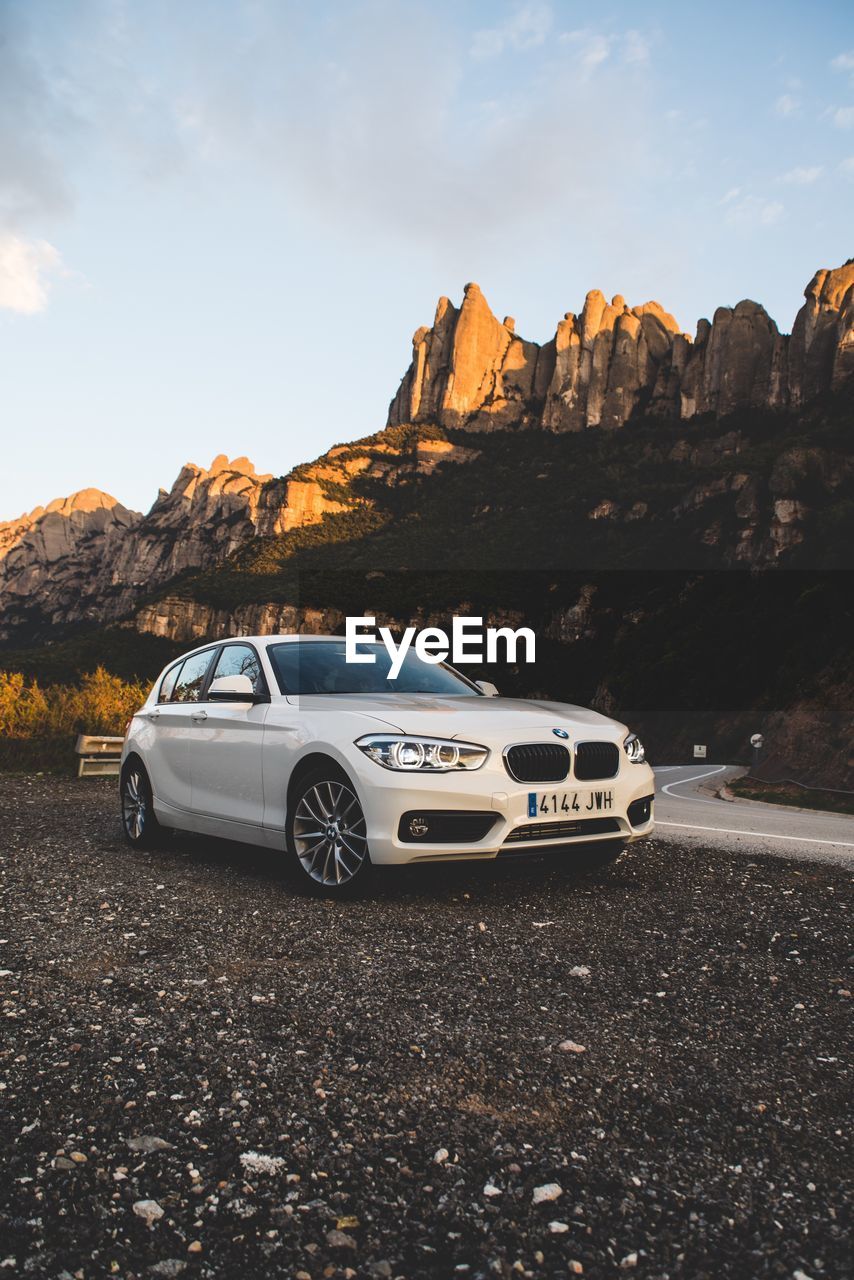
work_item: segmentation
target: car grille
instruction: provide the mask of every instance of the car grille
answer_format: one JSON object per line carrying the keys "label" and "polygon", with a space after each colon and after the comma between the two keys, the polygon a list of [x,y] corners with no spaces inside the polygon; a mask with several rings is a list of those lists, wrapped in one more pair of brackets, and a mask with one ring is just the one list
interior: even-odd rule
{"label": "car grille", "polygon": [[579,780],[598,780],[612,778],[617,774],[619,767],[619,748],[613,743],[597,741],[577,743],[575,758],[575,777]]}
{"label": "car grille", "polygon": [[557,744],[545,743],[532,743],[510,746],[505,753],[505,763],[508,773],[516,780],[522,782],[554,782],[561,781],[567,777],[570,764],[570,751],[565,747]]}
{"label": "car grille", "polygon": [[612,818],[594,818],[572,821],[546,822],[522,825],[514,829],[505,839],[504,845],[533,841],[548,841],[615,832],[620,830],[619,822]]}

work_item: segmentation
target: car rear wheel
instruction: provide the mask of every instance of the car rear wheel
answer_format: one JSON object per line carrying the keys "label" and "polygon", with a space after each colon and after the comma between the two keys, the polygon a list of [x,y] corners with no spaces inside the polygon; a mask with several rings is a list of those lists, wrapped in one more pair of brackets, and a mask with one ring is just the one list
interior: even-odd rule
{"label": "car rear wheel", "polygon": [[302,872],[316,891],[331,896],[347,896],[363,886],[369,878],[371,867],[365,818],[356,792],[347,776],[331,764],[327,767],[319,767],[300,780],[292,793],[287,828],[288,843]]}
{"label": "car rear wheel", "polygon": [[139,760],[130,760],[122,771],[120,786],[122,823],[125,839],[133,848],[151,848],[161,836],[162,830],[154,812],[152,788],[146,772]]}

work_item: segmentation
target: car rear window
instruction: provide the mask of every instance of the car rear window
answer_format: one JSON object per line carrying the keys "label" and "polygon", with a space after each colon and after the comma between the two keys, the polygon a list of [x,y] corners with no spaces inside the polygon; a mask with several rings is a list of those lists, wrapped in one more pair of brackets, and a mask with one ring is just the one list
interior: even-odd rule
{"label": "car rear window", "polygon": [[215,650],[211,649],[192,655],[186,659],[181,667],[170,701],[175,702],[194,702],[199,700],[208,670]]}
{"label": "car rear window", "polygon": [[170,701],[178,675],[181,669],[182,663],[178,661],[165,675],[161,683],[158,698],[158,702],[166,702]]}

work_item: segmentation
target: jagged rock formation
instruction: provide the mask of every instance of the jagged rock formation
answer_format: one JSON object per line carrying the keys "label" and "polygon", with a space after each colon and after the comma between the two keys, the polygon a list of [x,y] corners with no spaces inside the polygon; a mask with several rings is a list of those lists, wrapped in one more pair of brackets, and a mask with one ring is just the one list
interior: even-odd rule
{"label": "jagged rock formation", "polygon": [[[232,609],[215,607],[206,603],[177,596],[164,596],[161,600],[141,606],[133,620],[133,626],[139,632],[188,643],[199,642],[213,635],[259,635],[288,633],[319,634],[338,634],[345,625],[346,615],[341,609],[258,602],[240,605]],[[424,627],[432,618],[422,610],[393,614],[377,608],[374,613],[378,626],[386,626],[399,631],[409,626]],[[485,626],[520,626],[525,619],[520,612],[497,609],[485,615]]]}
{"label": "jagged rock formation", "polygon": [[55,625],[90,619],[109,622],[131,613],[141,596],[188,570],[214,567],[253,538],[282,535],[351,509],[357,499],[347,491],[350,480],[361,473],[392,481],[405,474],[429,474],[444,462],[468,461],[478,452],[440,440],[417,440],[411,449],[375,440],[335,447],[324,457],[281,478],[258,474],[248,458],[215,457],[209,469],[186,463],[169,491],[161,490],[148,515],[131,512],[98,490],[86,490],[0,526],[0,641],[27,624]]}
{"label": "jagged rock formation", "polygon": [[132,621],[136,631],[188,643],[200,642],[212,635],[252,635],[303,632],[310,634],[322,634],[334,632],[343,626],[344,616],[339,609],[319,610],[292,605],[260,602],[239,606],[234,609],[216,608],[206,603],[168,595],[155,602],[141,606]]}
{"label": "jagged rock formation", "polygon": [[162,490],[147,516],[128,511],[112,498],[93,490],[53,503],[18,523],[15,544],[0,561],[0,606],[2,610],[2,636],[37,612],[54,623],[119,616],[131,607],[141,592],[183,571],[223,557],[256,531],[255,521],[261,496],[272,476],[257,476],[251,463],[243,457],[230,462],[220,455],[208,471],[187,463],[169,492]]}
{"label": "jagged rock formation", "polygon": [[96,582],[113,552],[134,530],[142,519],[141,514],[129,510],[108,494],[89,488],[52,502],[46,507],[39,507],[16,520],[0,523],[0,594],[5,622],[11,623],[49,597],[60,612],[74,605],[83,591]]}
{"label": "jagged rock formation", "polygon": [[169,491],[161,490],[148,515],[128,511],[114,499],[96,490],[86,490],[0,527],[0,635],[5,635],[37,609],[53,623],[78,621],[91,615],[107,621],[129,612],[141,594],[187,570],[218,563],[252,537],[274,534],[320,519],[326,510],[343,510],[340,504],[327,501],[316,480],[259,475],[245,456],[231,460],[219,454],[207,470],[189,462],[183,468]]}
{"label": "jagged rock formation", "polygon": [[463,304],[458,310],[445,296],[439,299],[433,329],[420,328],[413,337],[413,361],[390,408],[388,425],[431,422],[450,427],[464,425],[477,429],[502,428],[519,425],[536,425],[531,406],[539,402],[550,375],[546,370],[549,363],[549,351],[517,338],[513,319],[508,316],[501,325],[491,311],[477,284],[467,284]]}
{"label": "jagged rock formation", "polygon": [[806,302],[799,312],[792,332],[789,353],[789,383],[791,404],[797,406],[804,404],[830,386],[834,389],[841,388],[854,372],[854,260],[850,260],[840,269],[818,271],[805,291]]}
{"label": "jagged rock formation", "polygon": [[111,496],[95,488],[87,488],[64,498],[55,500],[46,507],[40,506],[16,519],[0,523],[0,562],[5,560],[8,566],[16,564],[20,573],[32,561],[50,563],[70,554],[86,539],[104,532],[114,524],[129,528],[140,518],[139,513],[131,512]]}
{"label": "jagged rock formation", "polygon": [[[253,539],[279,537],[375,501],[378,486],[409,482],[451,463],[469,463],[481,452],[445,434],[455,428],[470,431],[537,429],[564,434],[595,427],[613,429],[640,417],[686,421],[685,434],[659,462],[687,463],[698,472],[664,510],[634,488],[616,494],[605,482],[589,496],[585,518],[601,531],[632,521],[639,530],[657,521],[697,530],[699,512],[706,516],[699,549],[712,548],[722,565],[746,568],[778,563],[808,540],[813,507],[824,505],[852,478],[848,460],[825,450],[789,450],[766,476],[735,462],[746,441],[742,426],[711,439],[688,425],[698,415],[724,416],[748,408],[797,412],[825,391],[841,391],[854,377],[854,259],[838,269],[819,271],[808,286],[790,337],[782,334],[760,305],[747,300],[700,321],[693,341],[656,301],[630,308],[619,294],[609,304],[599,291],[590,292],[579,315],[567,313],[552,339],[541,346],[518,337],[512,317],[498,322],[476,284],[467,285],[461,308],[441,298],[433,327],[416,332],[412,363],[389,410],[389,428],[379,435],[336,448],[281,478],[257,474],[249,459],[216,457],[208,470],[189,463],[145,516],[127,510],[109,496],[90,489],[0,526],[0,641],[27,627],[43,635],[50,626],[89,619],[107,622],[130,616],[142,598],[183,573],[216,566]],[[496,477],[474,517],[504,510],[512,496],[499,491],[506,482]],[[562,490],[558,501],[571,507],[573,491]]]}
{"label": "jagged rock formation", "polygon": [[640,415],[687,418],[710,413],[720,417],[745,408],[797,408],[829,389],[839,389],[854,372],[854,263],[853,259],[838,269],[819,271],[808,286],[790,337],[782,334],[762,306],[750,300],[716,310],[712,323],[700,319],[694,341],[656,301],[630,308],[619,294],[609,304],[599,290],[589,292],[580,315],[567,312],[552,339],[541,346],[518,337],[511,317],[499,324],[477,284],[468,284],[459,310],[446,297],[440,298],[432,328],[419,328],[413,338],[413,360],[389,409],[388,424],[431,422],[474,430],[539,426],[554,431],[576,431],[591,427],[615,428]]}

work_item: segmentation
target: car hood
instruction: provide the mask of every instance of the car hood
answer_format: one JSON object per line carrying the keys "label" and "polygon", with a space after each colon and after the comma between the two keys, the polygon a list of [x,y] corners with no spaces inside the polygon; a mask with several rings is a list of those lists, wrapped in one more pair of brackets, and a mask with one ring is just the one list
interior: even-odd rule
{"label": "car hood", "polygon": [[[469,740],[490,745],[504,744],[522,739],[547,740],[556,728],[562,729],[574,740],[592,733],[604,740],[619,741],[626,727],[592,710],[564,703],[505,698],[411,694],[350,694],[346,695],[303,695],[292,700],[306,710],[361,716],[402,733]],[[365,733],[374,726],[365,725]]]}

